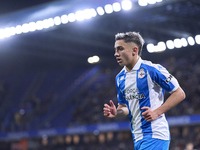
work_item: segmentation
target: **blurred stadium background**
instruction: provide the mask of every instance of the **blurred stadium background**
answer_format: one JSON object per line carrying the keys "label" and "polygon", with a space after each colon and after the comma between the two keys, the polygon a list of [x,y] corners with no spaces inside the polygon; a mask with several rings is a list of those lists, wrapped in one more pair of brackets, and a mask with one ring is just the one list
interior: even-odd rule
{"label": "blurred stadium background", "polygon": [[32,1],[22,0],[18,1],[7,0],[0,3],[0,103],[0,150],[116,150],[133,150],[133,145],[128,118],[108,119],[103,116],[103,104],[112,99],[117,104],[115,85],[115,76],[121,69],[114,57],[114,35],[119,32],[134,31],[139,32],[144,37],[145,41],[142,58],[161,64],[165,67],[178,79],[186,94],[186,99],[180,104],[166,113],[172,135],[170,147],[171,150],[200,149],[200,77],[200,15],[200,0],[194,0],[100,0],[36,0]]}

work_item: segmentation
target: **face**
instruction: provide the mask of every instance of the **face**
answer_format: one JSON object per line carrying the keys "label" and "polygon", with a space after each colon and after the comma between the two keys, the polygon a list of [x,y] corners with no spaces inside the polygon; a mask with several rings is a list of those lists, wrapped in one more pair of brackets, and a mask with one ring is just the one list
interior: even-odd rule
{"label": "face", "polygon": [[130,68],[134,66],[138,49],[136,45],[137,44],[131,43],[133,42],[129,43],[125,43],[124,40],[117,40],[115,43],[115,52],[114,57],[115,55],[116,59],[120,66],[125,66],[129,67],[130,65]]}

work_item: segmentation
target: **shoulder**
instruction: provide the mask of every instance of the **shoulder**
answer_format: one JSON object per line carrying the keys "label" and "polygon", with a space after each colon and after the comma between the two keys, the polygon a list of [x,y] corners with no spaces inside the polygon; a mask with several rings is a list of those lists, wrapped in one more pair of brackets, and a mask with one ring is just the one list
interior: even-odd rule
{"label": "shoulder", "polygon": [[119,81],[124,79],[125,78],[125,74],[126,72],[125,67],[117,74],[115,79],[118,86],[119,86]]}
{"label": "shoulder", "polygon": [[160,71],[165,70],[167,69],[160,64],[152,63],[152,62],[147,60],[143,60],[142,64],[140,65],[150,71]]}

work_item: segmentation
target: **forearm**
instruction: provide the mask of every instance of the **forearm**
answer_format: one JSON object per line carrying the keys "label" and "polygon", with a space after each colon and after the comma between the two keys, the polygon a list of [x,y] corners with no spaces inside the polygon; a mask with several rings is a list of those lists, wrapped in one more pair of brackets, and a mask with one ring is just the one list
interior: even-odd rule
{"label": "forearm", "polygon": [[177,90],[170,95],[163,105],[162,105],[155,110],[154,110],[158,116],[159,116],[164,113],[166,112],[175,106],[183,100],[185,99],[185,94],[183,90],[179,87]]}
{"label": "forearm", "polygon": [[116,117],[123,117],[129,114],[129,111],[127,107],[126,106],[124,107],[119,107],[117,108],[117,112]]}

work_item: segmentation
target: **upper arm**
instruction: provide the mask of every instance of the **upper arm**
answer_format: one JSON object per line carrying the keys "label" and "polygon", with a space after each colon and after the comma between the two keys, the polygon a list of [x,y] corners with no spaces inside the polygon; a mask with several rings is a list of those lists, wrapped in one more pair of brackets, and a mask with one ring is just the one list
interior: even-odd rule
{"label": "upper arm", "polygon": [[165,68],[160,65],[154,66],[152,66],[150,70],[149,68],[149,73],[153,81],[165,90],[170,93],[171,93],[177,90],[179,86],[179,84],[176,78],[169,73]]}

